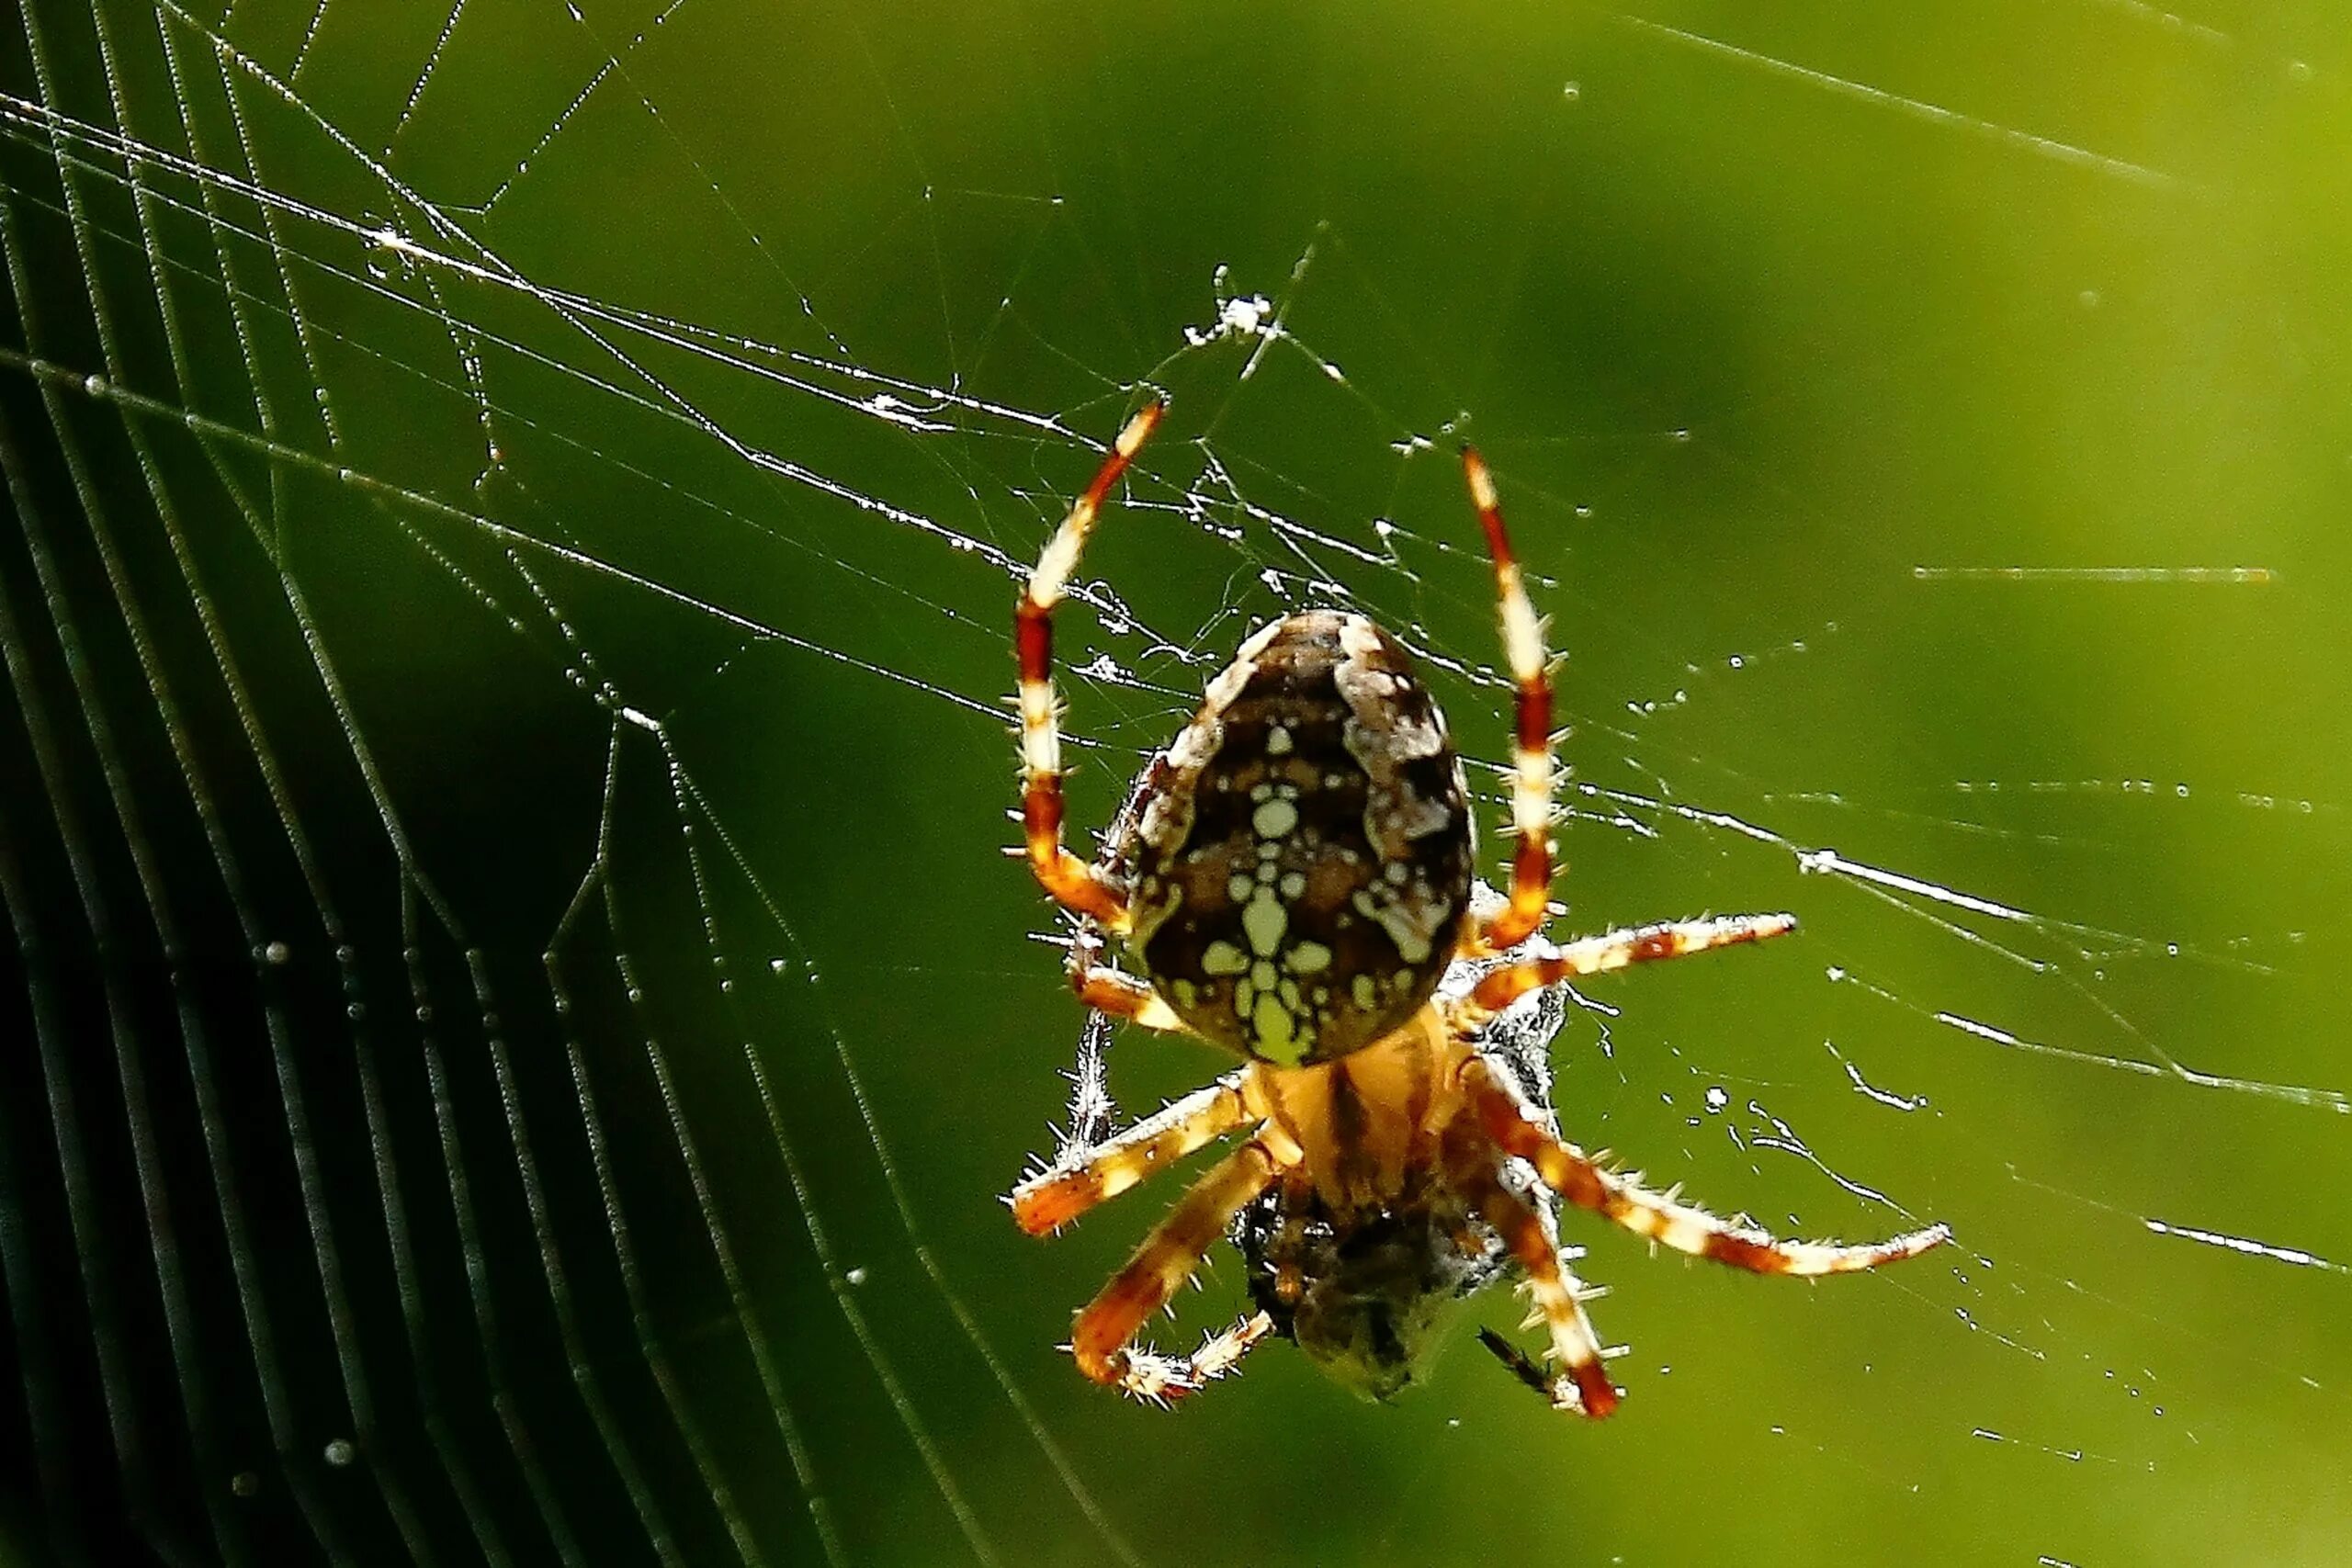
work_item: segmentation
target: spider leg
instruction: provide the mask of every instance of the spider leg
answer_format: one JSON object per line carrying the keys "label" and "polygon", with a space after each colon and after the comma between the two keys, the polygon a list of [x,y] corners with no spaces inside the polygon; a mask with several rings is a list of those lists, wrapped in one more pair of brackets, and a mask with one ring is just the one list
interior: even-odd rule
{"label": "spider leg", "polygon": [[1514,963],[1487,973],[1453,1009],[1458,1021],[1471,1024],[1500,1011],[1530,991],[1579,976],[1612,971],[1633,964],[1689,955],[1726,946],[1769,940],[1795,931],[1797,923],[1792,914],[1780,913],[1720,917],[1617,930],[1572,942],[1548,954]]}
{"label": "spider leg", "polygon": [[1582,1287],[1564,1264],[1555,1233],[1540,1209],[1505,1186],[1493,1169],[1494,1154],[1489,1148],[1456,1159],[1453,1178],[1455,1188],[1475,1203],[1501,1237],[1525,1273],[1563,1371],[1549,1377],[1496,1335],[1480,1336],[1514,1373],[1546,1395],[1555,1408],[1599,1418],[1611,1415],[1622,1397],[1607,1375],[1599,1341],[1580,1302]]}
{"label": "spider leg", "polygon": [[1191,1359],[1193,1371],[1201,1381],[1221,1377],[1234,1370],[1248,1352],[1272,1332],[1273,1323],[1271,1315],[1261,1310],[1238,1321],[1234,1325],[1208,1337]]}
{"label": "spider leg", "polygon": [[1171,1006],[1145,981],[1098,961],[1104,946],[1098,930],[1086,925],[1071,944],[1067,973],[1073,989],[1087,1008],[1160,1032],[1181,1032],[1186,1028]]}
{"label": "spider leg", "polygon": [[1186,1028],[1170,1005],[1148,984],[1109,965],[1073,970],[1071,977],[1074,989],[1086,1006],[1156,1031],[1180,1032]]}
{"label": "spider leg", "polygon": [[1463,1083],[1480,1122],[1498,1149],[1531,1163],[1543,1181],[1566,1201],[1675,1250],[1757,1273],[1813,1276],[1865,1270],[1926,1252],[1949,1238],[1949,1227],[1939,1224],[1875,1243],[1849,1245],[1826,1242],[1783,1241],[1645,1190],[1633,1180],[1606,1169],[1544,1126],[1519,1095],[1475,1057],[1464,1069]]}
{"label": "spider leg", "polygon": [[1030,1235],[1042,1235],[1058,1230],[1098,1204],[1134,1187],[1150,1176],[1253,1118],[1244,1089],[1247,1068],[1228,1075],[1168,1105],[1101,1146],[1071,1150],[1071,1157],[1019,1183],[1009,1199],[1017,1224]]}
{"label": "spider leg", "polygon": [[1125,898],[1094,870],[1065,849],[1062,840],[1064,809],[1057,698],[1052,680],[1051,610],[1061,598],[1100,507],[1165,409],[1156,400],[1131,416],[1091,482],[1073,505],[1032,572],[1015,612],[1023,780],[1023,815],[1026,854],[1038,882],[1052,897],[1075,912],[1099,919],[1114,931],[1125,931],[1129,916]]}
{"label": "spider leg", "polygon": [[1163,1407],[1234,1371],[1248,1352],[1272,1332],[1272,1318],[1262,1311],[1241,1319],[1229,1327],[1205,1337],[1198,1350],[1189,1357],[1172,1356],[1147,1348],[1132,1348],[1125,1351],[1125,1371],[1118,1381],[1124,1391]]}
{"label": "spider leg", "polygon": [[1505,529],[1492,477],[1475,448],[1464,446],[1463,455],[1468,486],[1490,549],[1497,583],[1504,649],[1517,691],[1512,807],[1516,843],[1509,906],[1471,931],[1468,943],[1475,952],[1499,953],[1520,944],[1543,926],[1555,867],[1551,826],[1553,808],[1554,768],[1551,747],[1552,694],[1542,626],[1527,596]]}
{"label": "spider leg", "polygon": [[[1070,1347],[1080,1371],[1091,1380],[1158,1403],[1192,1392],[1198,1382],[1183,1382],[1181,1373],[1199,1371],[1199,1362],[1164,1357],[1145,1348],[1129,1348],[1141,1326],[1193,1275],[1209,1247],[1224,1235],[1234,1215],[1266,1189],[1279,1172],[1275,1156],[1264,1144],[1255,1139],[1242,1145],[1204,1176],[1147,1237],[1125,1267],[1076,1317]],[[1223,1365],[1238,1358],[1241,1347],[1227,1350]],[[1234,1333],[1254,1340],[1247,1322]],[[1213,1339],[1204,1353],[1219,1344]]]}

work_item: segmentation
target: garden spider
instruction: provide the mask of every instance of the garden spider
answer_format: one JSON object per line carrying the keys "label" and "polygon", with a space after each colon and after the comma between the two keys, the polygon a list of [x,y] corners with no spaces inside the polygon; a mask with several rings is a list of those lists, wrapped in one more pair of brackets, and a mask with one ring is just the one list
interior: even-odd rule
{"label": "garden spider", "polygon": [[[1283,1333],[1340,1379],[1380,1398],[1408,1382],[1443,1304],[1512,1267],[1522,1272],[1561,1370],[1551,1374],[1494,1335],[1487,1344],[1558,1409],[1605,1417],[1620,1401],[1554,1231],[1555,1198],[1660,1244],[1758,1273],[1815,1275],[1862,1270],[1928,1250],[1949,1235],[1940,1224],[1868,1246],[1782,1241],[1645,1190],[1562,1139],[1551,1124],[1532,994],[1581,976],[1784,935],[1796,925],[1786,913],[1666,922],[1553,944],[1541,937],[1553,873],[1551,694],[1541,626],[1522,587],[1487,468],[1464,447],[1466,479],[1492,558],[1516,703],[1512,878],[1506,897],[1474,878],[1474,829],[1463,773],[1442,715],[1395,638],[1363,615],[1313,609],[1261,627],[1209,684],[1200,712],[1142,773],[1093,865],[1067,851],[1050,620],[1103,502],[1165,409],[1156,400],[1135,414],[1045,550],[1015,612],[1026,858],[1046,891],[1081,920],[1069,966],[1074,989],[1096,1012],[1204,1039],[1244,1056],[1244,1065],[1102,1143],[1083,1128],[1059,1158],[1019,1184],[1008,1201],[1024,1231],[1046,1235],[1227,1133],[1248,1135],[1197,1181],[1076,1320],[1069,1348],[1085,1376],[1156,1404],[1179,1398],[1227,1371],[1268,1334]],[[1135,1337],[1228,1231],[1249,1258],[1259,1311],[1182,1357],[1136,1346]],[[1100,963],[1106,935],[1121,939],[1140,976]]]}

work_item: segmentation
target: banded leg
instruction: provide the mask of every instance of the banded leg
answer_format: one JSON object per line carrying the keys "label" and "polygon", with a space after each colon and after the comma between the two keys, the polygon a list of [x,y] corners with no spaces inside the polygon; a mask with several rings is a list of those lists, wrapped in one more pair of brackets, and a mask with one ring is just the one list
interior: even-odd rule
{"label": "banded leg", "polygon": [[1207,1249],[1225,1233],[1234,1215],[1266,1189],[1278,1174],[1276,1159],[1264,1145],[1254,1140],[1241,1145],[1202,1178],[1149,1235],[1124,1268],[1076,1317],[1070,1347],[1080,1371],[1091,1380],[1159,1404],[1198,1386],[1181,1381],[1188,1362],[1130,1345],[1144,1323],[1194,1273]]}
{"label": "banded leg", "polygon": [[1612,1412],[1622,1397],[1605,1371],[1600,1343],[1581,1303],[1582,1287],[1562,1261],[1556,1236],[1539,1210],[1503,1185],[1492,1170],[1490,1154],[1463,1161],[1453,1178],[1459,1190],[1473,1201],[1503,1240],[1526,1274],[1562,1371],[1548,1377],[1498,1336],[1481,1337],[1517,1375],[1547,1395],[1555,1408],[1601,1419]]}
{"label": "banded leg", "polygon": [[1535,1120],[1520,1096],[1476,1058],[1464,1069],[1464,1083],[1487,1135],[1503,1153],[1528,1160],[1544,1182],[1565,1201],[1672,1249],[1757,1273],[1809,1276],[1861,1271],[1923,1253],[1949,1239],[1950,1228],[1940,1224],[1876,1243],[1853,1245],[1781,1240],[1679,1202],[1670,1195],[1648,1191],[1629,1179],[1605,1169]]}
{"label": "banded leg", "polygon": [[1178,1032],[1185,1027],[1171,1007],[1146,983],[1117,969],[1105,966],[1091,966],[1072,972],[1072,987],[1086,1006],[1159,1032]]}
{"label": "banded leg", "polygon": [[1123,932],[1129,918],[1125,900],[1089,866],[1067,851],[1062,840],[1064,805],[1056,693],[1052,682],[1051,610],[1061,598],[1101,505],[1163,412],[1164,404],[1155,401],[1137,412],[1119,433],[1112,449],[1045,549],[1017,606],[1015,626],[1023,779],[1023,815],[1026,854],[1038,882],[1057,902]]}
{"label": "banded leg", "polygon": [[1273,1331],[1272,1318],[1260,1311],[1204,1339],[1198,1350],[1189,1357],[1172,1356],[1146,1348],[1130,1348],[1126,1353],[1126,1370],[1119,1383],[1125,1391],[1148,1402],[1164,1406],[1233,1371],[1249,1351]]}
{"label": "banded leg", "polygon": [[1085,1005],[1098,1012],[1134,1021],[1141,1026],[1161,1032],[1179,1032],[1185,1027],[1171,1007],[1145,981],[1099,962],[1104,946],[1098,930],[1085,926],[1071,944],[1067,972],[1072,988]]}
{"label": "banded leg", "polygon": [[1463,455],[1468,487],[1487,539],[1496,576],[1504,649],[1516,689],[1512,812],[1516,840],[1510,900],[1504,910],[1481,923],[1471,938],[1477,950],[1490,953],[1506,951],[1531,937],[1544,924],[1555,866],[1551,828],[1555,768],[1551,752],[1552,696],[1542,627],[1526,593],[1507,535],[1491,474],[1475,448],[1464,446]]}
{"label": "banded leg", "polygon": [[1272,1315],[1261,1311],[1237,1321],[1234,1325],[1208,1337],[1191,1359],[1193,1371],[1203,1381],[1226,1375],[1236,1368],[1244,1356],[1273,1330]]}
{"label": "banded leg", "polygon": [[1793,931],[1798,924],[1792,914],[1779,913],[1711,918],[1613,931],[1569,942],[1550,954],[1512,964],[1486,975],[1453,1010],[1471,1023],[1500,1011],[1530,991],[1572,978],[1616,970],[1632,964],[1685,956],[1723,947],[1769,940]]}
{"label": "banded leg", "polygon": [[1098,1147],[1084,1151],[1083,1163],[1055,1166],[1021,1182],[1008,1199],[1017,1224],[1031,1235],[1057,1231],[1097,1205],[1123,1192],[1253,1118],[1243,1088],[1247,1068],[1228,1075],[1175,1101]]}

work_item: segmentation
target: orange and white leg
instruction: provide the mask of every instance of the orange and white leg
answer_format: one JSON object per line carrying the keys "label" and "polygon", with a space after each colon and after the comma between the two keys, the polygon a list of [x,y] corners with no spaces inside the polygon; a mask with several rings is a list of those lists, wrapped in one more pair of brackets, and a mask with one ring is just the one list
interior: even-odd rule
{"label": "orange and white leg", "polygon": [[1091,966],[1071,972],[1073,988],[1087,1006],[1156,1031],[1177,1032],[1186,1028],[1170,1005],[1148,984],[1114,967]]}
{"label": "orange and white leg", "polygon": [[1084,925],[1070,944],[1067,973],[1073,990],[1088,1008],[1160,1032],[1180,1032],[1186,1028],[1170,1005],[1144,980],[1100,962],[1104,946],[1098,928]]}
{"label": "orange and white leg", "polygon": [[1164,404],[1155,401],[1137,412],[1119,433],[1114,446],[1046,547],[1017,604],[1015,624],[1023,780],[1023,813],[1025,853],[1040,884],[1057,902],[1117,931],[1125,931],[1129,915],[1123,898],[1094,870],[1065,849],[1062,837],[1064,808],[1057,697],[1052,680],[1051,611],[1062,597],[1088,535],[1106,497],[1163,412]]}
{"label": "orange and white leg", "polygon": [[1552,694],[1542,626],[1529,600],[1507,536],[1492,477],[1475,447],[1462,449],[1467,483],[1487,542],[1497,581],[1503,646],[1516,690],[1512,818],[1516,840],[1509,905],[1470,932],[1469,944],[1473,952],[1498,953],[1514,947],[1539,930],[1544,921],[1555,866],[1552,837],[1554,765],[1551,751]]}
{"label": "orange and white leg", "polygon": [[[1278,1173],[1277,1161],[1265,1145],[1254,1140],[1241,1145],[1202,1178],[1151,1233],[1124,1268],[1075,1319],[1070,1348],[1080,1371],[1090,1379],[1155,1403],[1164,1403],[1197,1389],[1201,1381],[1199,1359],[1171,1358],[1131,1343],[1144,1324],[1193,1275],[1207,1249],[1224,1235],[1236,1213],[1267,1189]],[[1253,1343],[1248,1322],[1234,1333]],[[1229,1349],[1225,1365],[1237,1359],[1244,1344]],[[1214,1338],[1204,1352],[1219,1345]]]}
{"label": "orange and white leg", "polygon": [[1122,1390],[1150,1403],[1166,1406],[1234,1371],[1248,1352],[1272,1332],[1272,1318],[1261,1311],[1241,1319],[1229,1327],[1207,1337],[1198,1349],[1189,1357],[1170,1355],[1139,1347],[1125,1351],[1125,1371],[1118,1382]]}
{"label": "orange and white leg", "polygon": [[1617,930],[1566,943],[1551,953],[1506,965],[1485,976],[1453,1009],[1457,1021],[1471,1026],[1505,1009],[1528,992],[1569,979],[1617,970],[1634,964],[1658,961],[1772,939],[1793,931],[1798,924],[1793,915],[1776,913],[1711,918]]}
{"label": "orange and white leg", "polygon": [[1605,1371],[1600,1344],[1583,1308],[1584,1289],[1564,1264],[1553,1227],[1531,1202],[1506,1188],[1488,1164],[1457,1169],[1453,1179],[1496,1230],[1523,1270],[1561,1371],[1548,1377],[1498,1337],[1481,1336],[1509,1368],[1545,1393],[1556,1409],[1600,1418],[1611,1415],[1622,1397]]}
{"label": "orange and white leg", "polygon": [[1008,1198],[1018,1224],[1030,1235],[1045,1235],[1058,1230],[1095,1206],[1124,1192],[1219,1137],[1255,1119],[1245,1093],[1246,1067],[1178,1100],[1100,1146],[1080,1151],[1082,1163],[1060,1163],[1023,1181]]}
{"label": "orange and white leg", "polygon": [[1238,1320],[1234,1325],[1205,1339],[1203,1346],[1190,1359],[1193,1375],[1202,1382],[1222,1376],[1233,1371],[1247,1353],[1273,1331],[1272,1318],[1262,1311]]}
{"label": "orange and white leg", "polygon": [[1876,1243],[1851,1245],[1826,1242],[1784,1241],[1677,1201],[1673,1195],[1648,1191],[1631,1179],[1606,1169],[1546,1127],[1520,1096],[1476,1059],[1464,1069],[1464,1083],[1487,1134],[1502,1152],[1529,1161],[1544,1182],[1566,1201],[1672,1249],[1757,1273],[1815,1276],[1866,1270],[1927,1252],[1949,1238],[1950,1229],[1940,1224]]}

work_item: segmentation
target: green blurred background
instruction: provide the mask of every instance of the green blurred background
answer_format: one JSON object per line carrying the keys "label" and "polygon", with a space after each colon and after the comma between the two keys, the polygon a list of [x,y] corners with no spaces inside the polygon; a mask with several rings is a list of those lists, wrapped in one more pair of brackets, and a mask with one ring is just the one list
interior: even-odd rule
{"label": "green blurred background", "polygon": [[[1021,1563],[2341,1562],[2352,1521],[2346,829],[2352,118],[2342,7],[2070,3],[1595,7],[566,5],[21,0],[0,36],[0,236],[6,247],[0,631],[13,696],[0,749],[0,1560]],[[1628,1403],[1600,1427],[1551,1416],[1467,1341],[1393,1408],[1361,1406],[1283,1346],[1174,1415],[1086,1387],[1052,1347],[1170,1192],[1136,1194],[1049,1247],[1019,1237],[996,1200],[1059,1116],[1080,1021],[1010,839],[1009,605],[1022,569],[1148,382],[1175,398],[1062,619],[1080,824],[1096,823],[1250,625],[1302,604],[1351,603],[1410,633],[1474,757],[1505,754],[1489,587],[1451,447],[1486,449],[1561,654],[1572,927],[1752,907],[1801,914],[1792,942],[1594,985],[1555,1047],[1567,1134],[1782,1231],[1860,1235],[1943,1219],[1959,1246],[1887,1276],[1804,1287],[1689,1267],[1573,1219]],[[1140,1111],[1218,1070],[1205,1049],[1136,1037],[1114,1048],[1113,1088]],[[1172,1336],[1220,1322],[1240,1292],[1227,1258]]]}

